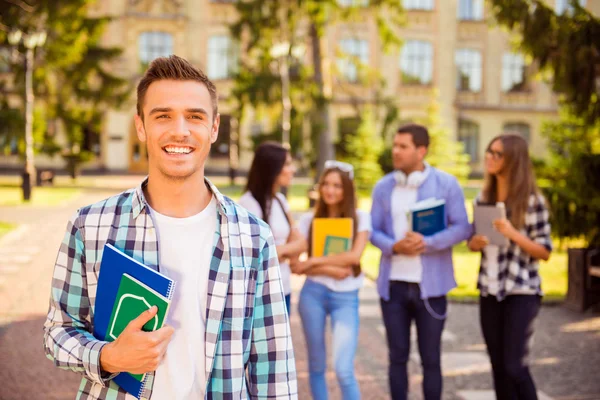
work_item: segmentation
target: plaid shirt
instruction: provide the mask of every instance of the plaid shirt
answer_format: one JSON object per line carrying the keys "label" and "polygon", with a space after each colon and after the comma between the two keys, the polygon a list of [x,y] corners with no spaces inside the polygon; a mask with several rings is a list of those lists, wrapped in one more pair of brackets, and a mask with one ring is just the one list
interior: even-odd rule
{"label": "plaid shirt", "polygon": [[[218,203],[216,239],[210,266],[207,293],[206,328],[205,336],[207,399],[243,399],[250,398],[297,399],[297,384],[291,335],[273,237],[267,225],[228,198],[224,197],[210,182],[206,181]],[[44,344],[46,355],[60,368],[71,370],[83,375],[77,399],[126,399],[133,398],[111,380],[113,376],[100,369],[100,352],[106,342],[98,340],[92,336],[96,294],[99,270],[104,244],[109,242],[151,268],[158,270],[158,247],[156,230],[152,222],[142,190],[147,180],[138,187],[81,209],[71,218],[55,264],[48,315],[44,327]],[[150,398],[155,374],[150,372],[141,398]]]}
{"label": "plaid shirt", "polygon": [[[479,273],[478,286],[481,296],[494,295],[501,301],[508,295],[528,293],[542,295],[541,280],[539,274],[539,262],[511,240],[508,247],[498,247],[497,266],[497,276],[490,276],[488,269],[491,260],[486,259],[485,252],[482,252],[481,264]],[[551,230],[549,219],[549,213],[542,195],[531,194],[529,200],[528,207],[525,214],[525,222],[519,232],[528,237],[533,241],[542,245],[552,252]],[[490,292],[489,287],[492,279],[499,284],[497,293]],[[481,202],[480,196],[475,201],[476,205]]]}

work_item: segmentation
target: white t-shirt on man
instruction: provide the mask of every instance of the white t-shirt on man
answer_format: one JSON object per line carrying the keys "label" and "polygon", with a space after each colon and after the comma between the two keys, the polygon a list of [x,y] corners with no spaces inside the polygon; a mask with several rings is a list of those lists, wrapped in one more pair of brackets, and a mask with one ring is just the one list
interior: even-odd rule
{"label": "white t-shirt on man", "polygon": [[[340,292],[357,290],[363,286],[364,280],[364,275],[362,272],[358,277],[350,276],[342,280],[338,280],[332,277],[322,275],[314,276],[310,276],[306,278],[322,284],[333,291]],[[356,210],[357,216],[357,233],[366,232],[371,232],[372,228],[370,214],[361,210]],[[298,223],[298,230],[304,235],[307,240],[311,240],[309,237],[310,229],[314,216],[313,212],[305,214],[301,217]]]}
{"label": "white t-shirt on man", "polygon": [[176,282],[172,300],[165,323],[174,328],[174,333],[169,343],[164,357],[156,371],[152,395],[152,399],[204,399],[206,384],[205,357],[205,339],[207,290],[209,273],[215,239],[217,216],[216,199],[213,197],[207,207],[196,215],[185,218],[172,218],[150,209],[158,237],[158,248],[160,272]]}
{"label": "white t-shirt on man", "polygon": [[[290,207],[285,197],[281,193],[275,194],[279,200],[274,199],[270,208],[270,214],[268,219],[268,223],[272,232],[276,246],[284,245],[287,241],[291,232],[290,224],[285,213],[290,213]],[[245,208],[260,219],[264,219],[262,210],[259,203],[253,196],[251,192],[247,191],[239,199],[238,204]],[[281,275],[281,279],[285,296],[291,294],[291,271],[289,263],[279,260]]]}

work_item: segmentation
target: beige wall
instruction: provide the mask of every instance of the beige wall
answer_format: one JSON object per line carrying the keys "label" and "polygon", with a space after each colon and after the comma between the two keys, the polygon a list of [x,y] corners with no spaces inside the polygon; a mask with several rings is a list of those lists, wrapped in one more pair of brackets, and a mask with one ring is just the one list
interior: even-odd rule
{"label": "beige wall", "polygon": [[[511,51],[509,36],[504,30],[494,26],[487,16],[483,21],[458,21],[456,14],[458,0],[437,0],[434,11],[407,11],[408,25],[398,30],[402,38],[428,40],[433,44],[434,52],[433,84],[429,86],[403,85],[400,79],[400,49],[387,54],[382,52],[373,17],[365,15],[363,21],[329,27],[323,45],[325,53],[326,68],[335,66],[335,53],[339,40],[344,37],[363,38],[369,42],[369,64],[379,70],[386,81],[385,94],[394,97],[404,119],[422,116],[433,95],[438,94],[442,122],[455,133],[460,117],[480,124],[479,152],[481,156],[489,139],[500,132],[506,122],[525,122],[531,126],[531,150],[538,157],[545,153],[545,146],[538,130],[543,120],[556,118],[556,99],[547,85],[538,81],[533,82],[529,91],[524,93],[506,94],[501,91],[502,56],[505,51]],[[141,0],[135,10],[127,0],[106,0],[98,3],[93,12],[99,15],[110,15],[114,18],[104,38],[106,44],[123,46],[125,51],[120,61],[113,66],[117,72],[134,80],[139,77],[138,38],[140,33],[149,30],[158,30],[172,33],[174,40],[174,52],[188,59],[203,69],[207,66],[207,44],[210,35],[229,33],[228,25],[236,20],[235,9],[231,4],[213,2],[209,0],[183,0],[178,2]],[[102,140],[103,158],[102,163],[110,169],[124,169],[128,167],[130,141],[129,130],[134,110],[133,101],[125,110],[110,112],[105,123]],[[455,50],[465,47],[482,51],[483,67],[482,89],[480,93],[458,93],[456,87]],[[337,119],[354,115],[356,111],[348,101],[354,97],[367,102],[372,101],[374,92],[371,87],[363,87],[338,81],[333,83],[334,101],[330,115],[329,126],[337,138]],[[240,124],[240,164],[242,168],[248,167],[253,157],[249,151],[251,126],[256,123],[256,115],[249,109]],[[217,81],[220,97],[220,112],[227,113],[234,106],[229,96],[232,81]],[[587,0],[587,7],[596,13],[600,13],[600,0]],[[226,168],[227,160],[218,160],[212,164]],[[311,55],[307,52],[307,63]],[[481,170],[477,164],[475,170]]]}

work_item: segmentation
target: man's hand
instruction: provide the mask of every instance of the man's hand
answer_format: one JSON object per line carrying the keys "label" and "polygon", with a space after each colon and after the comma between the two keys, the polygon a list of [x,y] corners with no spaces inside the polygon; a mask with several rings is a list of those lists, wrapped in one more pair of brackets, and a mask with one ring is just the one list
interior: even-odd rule
{"label": "man's hand", "polygon": [[153,332],[148,332],[142,331],[142,327],[155,316],[158,309],[154,306],[131,321],[114,342],[109,343],[102,348],[100,355],[100,359],[101,369],[109,373],[126,372],[137,374],[147,373],[156,370],[165,353],[168,344],[174,331],[173,327],[167,326]]}
{"label": "man's hand", "polygon": [[486,246],[490,243],[487,237],[483,235],[474,235],[469,241],[468,239],[467,245],[470,250],[475,252],[480,251]]}
{"label": "man's hand", "polygon": [[393,249],[394,253],[406,255],[411,256],[415,256],[420,254],[424,252],[425,248],[425,244],[423,235],[415,232],[408,232],[405,237],[394,244]]}

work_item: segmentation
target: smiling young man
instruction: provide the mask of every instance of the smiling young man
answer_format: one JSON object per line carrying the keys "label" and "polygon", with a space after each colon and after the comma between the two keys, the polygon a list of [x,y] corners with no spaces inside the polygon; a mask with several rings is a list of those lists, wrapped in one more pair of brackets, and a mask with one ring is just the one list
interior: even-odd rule
{"label": "smiling young man", "polygon": [[[138,137],[148,148],[149,176],[136,188],[78,210],[70,221],[56,261],[44,338],[46,354],[57,366],[84,375],[78,394],[79,399],[134,399],[111,380],[119,372],[149,373],[150,377],[141,397],[157,399],[224,399],[257,398],[289,399],[297,397],[294,356],[274,240],[267,225],[221,194],[203,175],[211,144],[217,139],[219,123],[216,88],[202,72],[180,57],[154,59],[138,85],[135,123]],[[144,332],[140,328],[157,313],[154,308],[144,312],[128,326],[114,342],[108,343],[93,337],[94,311],[99,270],[104,243],[110,243],[146,265],[174,279],[177,283],[166,326],[154,332]]]}
{"label": "smiling young man", "polygon": [[[427,164],[425,160],[429,144],[429,135],[425,126],[410,124],[399,128],[394,137],[392,153],[395,171],[382,178],[374,188],[371,214],[373,230],[371,236],[372,243],[382,251],[377,284],[389,349],[389,381],[392,399],[406,399],[408,394],[407,362],[409,357],[411,322],[416,321],[418,345],[423,371],[423,391],[425,400],[439,400],[442,394],[441,353],[441,339],[447,308],[446,295],[455,285],[451,247],[470,237],[471,230],[465,209],[463,192],[456,178]],[[406,214],[414,203],[430,198],[445,199],[447,229],[426,237],[410,231]]]}

